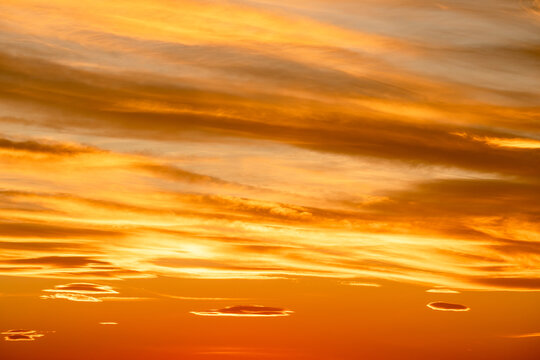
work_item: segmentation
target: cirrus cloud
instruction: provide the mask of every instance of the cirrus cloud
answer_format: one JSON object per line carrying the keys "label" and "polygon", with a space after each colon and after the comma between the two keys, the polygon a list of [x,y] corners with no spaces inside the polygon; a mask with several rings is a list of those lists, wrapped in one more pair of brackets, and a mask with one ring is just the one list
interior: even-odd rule
{"label": "cirrus cloud", "polygon": [[281,308],[261,306],[262,305],[236,305],[219,309],[215,309],[204,311],[191,311],[190,313],[195,315],[204,316],[224,316],[247,317],[279,317],[288,316],[295,312],[293,311]]}
{"label": "cirrus cloud", "polygon": [[98,298],[95,297],[82,294],[74,293],[54,293],[56,294],[48,295],[43,295],[39,297],[42,299],[64,299],[72,301],[83,302],[102,302],[102,300]]}
{"label": "cirrus cloud", "polygon": [[425,290],[427,291],[425,292],[432,293],[451,294],[455,294],[460,293],[459,291],[451,289],[443,288],[434,288],[432,289]]}
{"label": "cirrus cloud", "polygon": [[371,287],[381,287],[381,285],[376,283],[361,282],[353,281],[343,281],[345,282],[341,282],[341,284],[346,285],[352,286]]}

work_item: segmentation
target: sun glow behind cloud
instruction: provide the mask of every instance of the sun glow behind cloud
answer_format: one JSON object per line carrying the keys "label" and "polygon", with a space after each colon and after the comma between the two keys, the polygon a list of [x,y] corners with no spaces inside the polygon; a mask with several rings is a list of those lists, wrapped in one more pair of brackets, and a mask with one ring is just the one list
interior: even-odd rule
{"label": "sun glow behind cloud", "polygon": [[[501,195],[532,203],[530,195],[537,188],[534,183],[516,183],[503,179],[468,180],[448,173],[447,178],[416,182],[412,168],[409,188],[391,190],[382,196],[372,198],[379,190],[351,200],[343,193],[337,198],[316,197],[306,188],[303,194],[293,194],[279,184],[272,188],[237,178],[222,179],[213,174],[200,174],[196,163],[144,155],[134,155],[98,149],[76,155],[50,150],[67,148],[65,144],[48,142],[46,150],[52,153],[46,162],[33,158],[37,145],[33,145],[28,155],[17,154],[16,162],[7,157],[6,170],[21,178],[34,179],[32,174],[56,166],[54,186],[45,181],[36,188],[7,182],[1,197],[10,205],[1,210],[5,219],[0,225],[4,240],[1,245],[9,250],[1,261],[0,273],[81,279],[141,278],[160,275],[208,278],[274,278],[303,275],[330,277],[367,277],[422,282],[465,289],[537,289],[534,281],[522,282],[517,275],[523,265],[524,277],[528,261],[534,261],[534,254],[519,258],[508,258],[503,252],[511,241],[526,250],[529,245],[522,240],[533,235],[539,230],[518,207],[512,209]],[[468,201],[478,185],[485,188],[484,193],[477,193],[475,211],[456,214],[457,200]],[[470,263],[464,268],[460,259],[472,253],[484,255],[475,265]],[[81,185],[91,178],[97,186],[80,194]],[[354,167],[355,160],[335,155],[334,159]],[[305,151],[282,146],[285,154]],[[434,216],[446,222],[445,227],[429,220]],[[258,163],[248,159],[251,168],[257,172]],[[485,281],[482,277],[487,274],[500,280]],[[505,233],[496,240],[492,237],[494,232]],[[222,160],[214,160],[218,172]],[[507,215],[501,216],[498,212],[502,207]],[[495,269],[502,262],[509,266]],[[514,232],[517,222],[522,230]],[[124,184],[120,190],[115,185],[120,182]],[[293,180],[299,184],[307,178]],[[528,229],[529,235],[524,236],[523,229]],[[434,198],[442,204],[435,206]],[[393,164],[384,171],[391,171]]]}

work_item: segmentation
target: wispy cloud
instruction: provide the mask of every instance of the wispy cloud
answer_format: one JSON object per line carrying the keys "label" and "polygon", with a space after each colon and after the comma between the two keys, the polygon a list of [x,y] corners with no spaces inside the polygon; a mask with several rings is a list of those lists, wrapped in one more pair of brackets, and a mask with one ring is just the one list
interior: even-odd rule
{"label": "wispy cloud", "polygon": [[118,294],[119,293],[109,286],[89,283],[69,283],[71,284],[58,285],[51,289],[45,289],[42,291],[53,294],[49,294],[40,296],[41,299],[62,299],[79,302],[103,302],[103,297],[97,297],[100,295]]}
{"label": "wispy cloud", "polygon": [[250,300],[247,298],[242,298],[220,297],[205,297],[189,296],[185,296],[166,294],[165,294],[160,293],[156,295],[166,298],[181,300],[185,300],[210,301],[220,301],[241,300]]}
{"label": "wispy cloud", "polygon": [[509,335],[506,337],[515,338],[531,338],[540,337],[540,332],[536,332],[534,333],[525,333],[521,334]]}
{"label": "wispy cloud", "polygon": [[363,282],[353,281],[344,281],[340,284],[352,286],[369,287],[381,287],[381,285],[376,283]]}
{"label": "wispy cloud", "polygon": [[257,305],[237,305],[235,306],[231,306],[219,309],[215,309],[204,311],[191,311],[192,314],[202,316],[215,316],[238,317],[278,317],[289,316],[293,313],[293,311],[281,308],[269,307]]}
{"label": "wispy cloud", "polygon": [[33,153],[49,154],[52,155],[66,156],[98,151],[96,148],[75,144],[57,143],[49,141],[45,142],[32,140],[13,140],[0,137],[0,150],[7,151],[21,151]]}
{"label": "wispy cloud", "polygon": [[460,293],[459,291],[451,289],[443,288],[434,288],[432,289],[425,290],[427,291],[425,292],[432,293],[451,294],[456,294]]}
{"label": "wispy cloud", "polygon": [[82,302],[101,302],[102,300],[98,298],[95,297],[82,294],[72,293],[57,293],[59,294],[45,295],[41,295],[40,298],[43,299],[63,299],[71,301]]}

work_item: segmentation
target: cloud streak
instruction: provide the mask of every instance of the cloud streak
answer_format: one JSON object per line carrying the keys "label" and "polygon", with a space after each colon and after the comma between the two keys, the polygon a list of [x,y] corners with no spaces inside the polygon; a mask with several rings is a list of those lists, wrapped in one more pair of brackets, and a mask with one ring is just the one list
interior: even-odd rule
{"label": "cloud streak", "polygon": [[451,289],[441,288],[432,288],[434,289],[430,289],[426,290],[426,292],[431,293],[450,294],[456,294],[460,293],[459,291]]}
{"label": "cloud streak", "polygon": [[355,281],[345,281],[341,283],[344,285],[354,286],[367,287],[381,287],[381,285],[376,283],[359,282]]}
{"label": "cloud streak", "polygon": [[270,307],[258,305],[236,305],[223,308],[204,311],[192,311],[189,313],[200,316],[225,317],[282,317],[289,316],[293,313],[293,311],[281,308]]}
{"label": "cloud streak", "polygon": [[532,333],[528,333],[512,335],[508,335],[507,337],[514,338],[531,338],[540,337],[540,332],[534,332]]}

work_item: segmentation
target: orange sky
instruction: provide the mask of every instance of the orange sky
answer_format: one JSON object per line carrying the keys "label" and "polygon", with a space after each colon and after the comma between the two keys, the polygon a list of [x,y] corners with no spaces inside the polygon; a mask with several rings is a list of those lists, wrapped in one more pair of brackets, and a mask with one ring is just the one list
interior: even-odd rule
{"label": "orange sky", "polygon": [[540,7],[538,0],[423,1],[373,0],[203,0],[5,0],[0,3],[0,341],[1,359],[307,359],[311,360],[536,359],[540,358]]}

